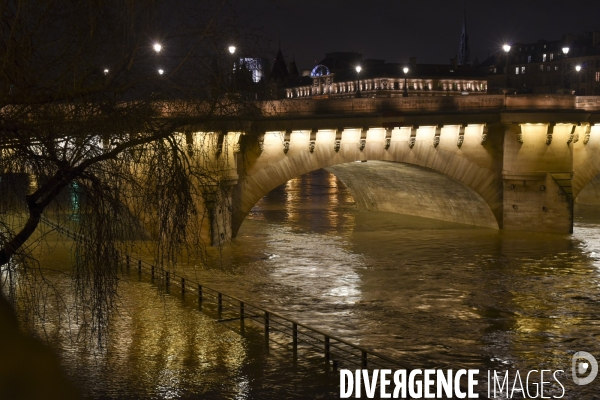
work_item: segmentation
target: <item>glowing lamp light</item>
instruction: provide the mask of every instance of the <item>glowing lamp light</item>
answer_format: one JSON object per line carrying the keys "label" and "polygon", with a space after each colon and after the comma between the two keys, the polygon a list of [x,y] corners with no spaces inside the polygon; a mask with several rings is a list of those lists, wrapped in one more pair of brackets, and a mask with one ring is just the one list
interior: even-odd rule
{"label": "glowing lamp light", "polygon": [[103,71],[106,76],[109,72],[109,70],[105,68]]}
{"label": "glowing lamp light", "polygon": [[229,45],[228,49],[230,53],[231,54],[233,55],[234,54],[236,50],[236,46],[232,46],[234,45],[230,46]]}
{"label": "glowing lamp light", "polygon": [[503,50],[507,53],[511,50],[511,46],[507,44],[506,44],[504,45],[503,46]]}
{"label": "glowing lamp light", "polygon": [[407,74],[409,72],[409,68],[408,67],[404,67],[403,70],[404,74]]}
{"label": "glowing lamp light", "polygon": [[563,54],[567,55],[569,52],[570,48],[568,47],[563,47],[562,50]]}
{"label": "glowing lamp light", "polygon": [[356,68],[355,68],[357,73],[360,73],[362,69],[362,67],[360,66],[356,66]]}
{"label": "glowing lamp light", "polygon": [[162,50],[162,45],[158,43],[155,43],[153,46],[154,51],[158,53]]}
{"label": "glowing lamp light", "polygon": [[158,71],[159,75],[163,75],[164,74],[164,70],[162,69],[158,69]]}
{"label": "glowing lamp light", "polygon": [[577,65],[575,68],[577,72],[580,72],[582,68],[581,65]]}

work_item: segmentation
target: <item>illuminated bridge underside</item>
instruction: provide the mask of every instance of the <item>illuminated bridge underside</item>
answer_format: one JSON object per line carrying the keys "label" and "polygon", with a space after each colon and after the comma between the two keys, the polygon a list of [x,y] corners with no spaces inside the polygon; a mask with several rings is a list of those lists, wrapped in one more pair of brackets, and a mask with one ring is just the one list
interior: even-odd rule
{"label": "illuminated bridge underside", "polygon": [[[361,207],[416,215],[499,229],[563,233],[573,232],[573,203],[584,187],[600,173],[600,96],[584,97],[561,95],[519,95],[513,96],[479,95],[411,98],[354,98],[331,100],[285,100],[256,103],[263,108],[260,117],[240,125],[226,116],[214,126],[192,128],[193,145],[208,156],[200,162],[214,164],[220,172],[220,193],[204,195],[210,218],[211,241],[215,245],[235,236],[248,213],[264,195],[291,179],[322,168],[329,168],[345,182]],[[368,162],[354,165],[355,160]],[[375,169],[366,175],[360,172]]]}
{"label": "illuminated bridge underside", "polygon": [[597,175],[584,187],[577,197],[576,202],[580,204],[591,205],[600,205],[600,175]]}
{"label": "illuminated bridge underside", "polygon": [[416,216],[482,227],[498,229],[498,223],[488,204],[473,190],[451,178],[426,168],[399,163],[379,161],[370,161],[365,163],[348,163],[330,167],[326,170],[331,172],[347,186],[359,209],[371,211],[381,211]]}

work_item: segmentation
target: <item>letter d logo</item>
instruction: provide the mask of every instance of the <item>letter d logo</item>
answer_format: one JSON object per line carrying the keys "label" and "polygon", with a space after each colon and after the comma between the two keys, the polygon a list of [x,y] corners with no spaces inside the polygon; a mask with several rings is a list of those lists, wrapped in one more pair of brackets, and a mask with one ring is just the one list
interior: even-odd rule
{"label": "letter d logo", "polygon": [[[598,373],[598,364],[596,359],[591,354],[586,352],[581,351],[574,354],[572,358],[572,377],[575,384],[580,385],[586,385],[592,382],[596,377]],[[591,371],[587,377],[583,378],[578,377],[578,374],[584,374],[588,371]],[[582,361],[579,359],[584,359],[587,361]]]}

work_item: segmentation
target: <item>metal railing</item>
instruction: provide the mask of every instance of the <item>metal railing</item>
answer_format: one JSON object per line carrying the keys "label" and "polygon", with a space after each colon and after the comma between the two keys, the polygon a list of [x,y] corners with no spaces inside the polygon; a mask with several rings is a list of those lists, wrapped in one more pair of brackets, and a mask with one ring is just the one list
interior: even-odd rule
{"label": "metal railing", "polygon": [[[200,308],[207,303],[213,303],[216,307],[219,322],[226,322],[239,320],[242,325],[247,321],[252,321],[262,327],[266,343],[273,342],[285,348],[290,348],[296,357],[299,350],[310,350],[323,355],[326,365],[336,371],[340,368],[348,368],[357,367],[363,369],[410,369],[392,358],[369,349],[352,343],[323,330],[317,329],[268,309],[251,303],[165,269],[159,266],[125,254],[123,258],[127,271],[136,268],[139,274],[148,273],[152,279],[159,279],[168,291],[173,286],[179,286],[181,294],[195,293]],[[41,221],[72,240],[84,240],[84,238],[61,225],[50,220],[43,216]]]}

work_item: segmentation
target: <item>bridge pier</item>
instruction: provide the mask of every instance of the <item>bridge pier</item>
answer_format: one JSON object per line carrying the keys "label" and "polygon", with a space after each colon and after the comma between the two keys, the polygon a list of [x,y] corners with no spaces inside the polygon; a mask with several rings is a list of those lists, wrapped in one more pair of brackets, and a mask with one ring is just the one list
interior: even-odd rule
{"label": "bridge pier", "polygon": [[560,123],[552,122],[548,123],[513,123],[505,125],[503,164],[503,214],[504,229],[514,230],[560,233],[573,233],[573,194],[571,182],[573,167],[573,151],[575,132],[579,128],[576,122]]}

